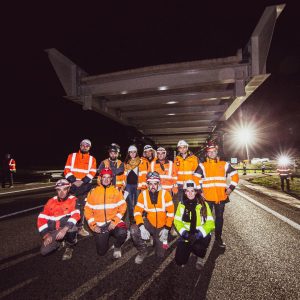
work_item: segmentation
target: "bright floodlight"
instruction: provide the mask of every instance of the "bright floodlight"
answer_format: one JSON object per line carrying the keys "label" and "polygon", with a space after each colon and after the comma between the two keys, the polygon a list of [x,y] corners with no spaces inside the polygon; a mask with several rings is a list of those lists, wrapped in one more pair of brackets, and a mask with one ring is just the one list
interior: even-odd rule
{"label": "bright floodlight", "polygon": [[278,164],[282,166],[285,166],[290,164],[291,162],[290,158],[287,156],[283,155],[279,157],[278,160]]}
{"label": "bright floodlight", "polygon": [[253,143],[255,139],[254,130],[249,127],[244,127],[237,129],[236,136],[236,137],[239,143],[243,144],[247,144],[248,145]]}

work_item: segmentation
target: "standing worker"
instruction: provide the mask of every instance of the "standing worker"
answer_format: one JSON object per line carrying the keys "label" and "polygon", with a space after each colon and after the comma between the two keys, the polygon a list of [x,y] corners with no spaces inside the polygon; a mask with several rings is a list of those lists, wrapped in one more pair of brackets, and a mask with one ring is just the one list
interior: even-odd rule
{"label": "standing worker", "polygon": [[281,184],[281,190],[284,191],[285,189],[285,183],[286,181],[286,186],[287,192],[290,192],[290,180],[292,173],[288,163],[286,162],[282,163],[280,163],[277,169],[278,174],[280,178]]}
{"label": "standing worker", "polygon": [[112,185],[113,173],[109,168],[105,168],[100,171],[98,181],[98,186],[91,191],[88,195],[84,213],[90,228],[94,234],[97,252],[101,256],[105,255],[109,249],[109,239],[112,235],[115,239],[114,244],[114,249],[113,256],[115,259],[122,257],[121,248],[127,237],[127,230],[126,225],[122,220],[126,210],[126,204],[122,192]]}
{"label": "standing worker", "polygon": [[98,168],[99,175],[104,168],[108,168],[112,170],[113,176],[112,180],[112,184],[116,186],[118,189],[123,191],[125,187],[124,167],[124,163],[120,160],[118,158],[120,154],[120,148],[117,144],[113,143],[114,144],[111,144],[108,150],[109,156],[110,157],[101,162]]}
{"label": "standing worker", "polygon": [[[234,189],[238,185],[239,177],[237,171],[230,164],[226,162],[221,160],[218,156],[218,146],[213,142],[209,142],[206,148],[206,155],[207,157],[205,163],[200,163],[197,172],[200,173],[201,177],[200,181],[202,190],[201,195],[208,203],[210,207],[211,211],[215,210],[215,241],[221,249],[226,247],[226,246],[222,239],[223,220],[223,216],[225,208],[225,204],[229,202],[229,196]],[[229,186],[226,185],[227,176],[229,176],[231,180]]]}
{"label": "standing worker", "polygon": [[196,267],[200,271],[204,266],[204,258],[211,239],[211,232],[215,227],[214,220],[209,206],[197,192],[195,182],[191,180],[187,180],[184,186],[184,192],[183,201],[178,204],[178,207],[175,215],[174,224],[181,237],[178,242],[176,250],[175,260],[177,264],[181,266],[185,265],[188,261],[190,254],[193,253],[197,256]]}
{"label": "standing worker", "polygon": [[11,159],[11,154],[6,154],[4,160],[3,158],[2,167],[2,188],[6,188],[5,187],[7,180],[9,184],[9,188],[12,188],[13,186],[13,181],[14,183],[13,176],[15,172],[16,174],[16,163],[14,159],[12,157]]}
{"label": "standing worker", "polygon": [[69,154],[65,167],[64,172],[65,177],[72,185],[69,192],[77,197],[78,205],[80,208],[81,216],[81,220],[77,225],[79,230],[78,234],[82,236],[88,236],[89,232],[85,230],[83,226],[84,222],[84,218],[83,214],[85,203],[85,199],[88,193],[92,188],[92,180],[96,173],[96,159],[92,156],[89,153],[91,146],[91,141],[87,139],[83,139],[80,144],[80,150],[77,152]]}
{"label": "standing worker", "polygon": [[168,191],[161,189],[160,184],[160,175],[156,172],[149,172],[147,175],[147,190],[143,190],[139,195],[137,205],[135,206],[134,213],[136,223],[131,226],[130,231],[134,244],[139,252],[135,259],[135,264],[141,264],[148,254],[146,241],[152,236],[155,248],[155,254],[159,257],[164,257],[167,247],[169,231],[170,231],[174,217],[174,206],[171,195]]}

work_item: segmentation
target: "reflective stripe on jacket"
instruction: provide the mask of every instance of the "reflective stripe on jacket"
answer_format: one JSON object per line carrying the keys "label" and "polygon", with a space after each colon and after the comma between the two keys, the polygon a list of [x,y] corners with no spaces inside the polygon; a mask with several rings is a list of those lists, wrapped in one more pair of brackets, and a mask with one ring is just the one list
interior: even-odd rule
{"label": "reflective stripe on jacket", "polygon": [[65,200],[58,200],[57,196],[54,197],[49,199],[45,206],[43,210],[38,216],[37,224],[39,232],[43,236],[50,231],[60,228],[63,222],[68,226],[72,226],[76,224],[80,219],[80,211],[76,207],[76,196],[70,196]]}
{"label": "reflective stripe on jacket", "polygon": [[[147,174],[150,170],[150,166],[151,162],[146,158],[145,157],[141,157],[141,161],[139,165],[138,180],[138,185],[137,189],[142,190],[146,189],[147,187],[146,178]],[[155,158],[154,161],[156,160]]]}
{"label": "reflective stripe on jacket", "polygon": [[287,177],[291,176],[292,173],[290,168],[286,167],[281,167],[277,169],[278,175],[283,177]]}
{"label": "reflective stripe on jacket", "polygon": [[196,182],[199,182],[199,178],[197,173],[196,175],[195,172],[197,168],[199,163],[198,159],[195,155],[189,154],[185,159],[180,155],[176,156],[174,163],[175,173],[176,175],[177,173],[177,183],[178,185],[182,185],[188,180],[192,180]]}
{"label": "reflective stripe on jacket", "polygon": [[15,172],[16,170],[16,163],[14,159],[10,159],[9,164],[9,169],[11,172]]}
{"label": "reflective stripe on jacket", "polygon": [[[200,180],[200,184],[204,194],[205,199],[208,201],[212,201],[218,203],[227,200],[228,197],[225,190],[229,187],[232,191],[238,185],[239,177],[237,171],[228,163],[224,161],[217,160],[211,159],[207,159],[207,161],[203,163],[200,163],[196,173],[200,174],[201,179]],[[231,180],[228,187],[226,183],[227,176],[229,176]]]}
{"label": "reflective stripe on jacket", "polygon": [[89,154],[83,154],[79,151],[80,152],[70,154],[68,157],[65,167],[64,172],[64,174],[67,180],[70,176],[75,176],[76,180],[81,180],[85,177],[89,178],[89,181],[92,181],[96,173],[96,161],[94,157]]}
{"label": "reflective stripe on jacket", "polygon": [[88,223],[92,230],[96,225],[101,226],[107,224],[111,222],[116,225],[121,222],[121,219],[125,213],[127,206],[123,196],[122,192],[118,190],[115,186],[111,185],[106,188],[101,185],[91,190],[87,197],[87,201],[84,209],[84,213]]}
{"label": "reflective stripe on jacket", "polygon": [[165,160],[165,162],[162,166],[158,160],[156,160],[151,162],[150,167],[151,172],[152,172],[156,171],[160,176],[161,181],[160,181],[162,189],[168,190],[169,191],[176,185],[177,179],[173,161]]}
{"label": "reflective stripe on jacket", "polygon": [[[209,206],[207,203],[205,203],[207,211],[207,217],[205,223],[200,213],[201,208],[201,204],[196,205],[196,230],[202,231],[201,232],[204,238],[205,237],[209,234],[215,229],[215,224],[213,216]],[[190,222],[186,222],[182,220],[183,214],[184,214],[185,206],[182,202],[179,202],[176,212],[174,220],[174,225],[176,229],[179,233],[181,236],[184,231],[190,232]]]}
{"label": "reflective stripe on jacket", "polygon": [[171,195],[168,191],[164,190],[160,190],[158,193],[157,204],[152,204],[148,190],[143,190],[140,194],[138,198],[137,203],[134,210],[134,214],[135,220],[137,225],[144,223],[143,219],[143,215],[144,211],[147,215],[147,218],[153,227],[157,228],[165,227],[171,228],[174,217],[174,206]]}

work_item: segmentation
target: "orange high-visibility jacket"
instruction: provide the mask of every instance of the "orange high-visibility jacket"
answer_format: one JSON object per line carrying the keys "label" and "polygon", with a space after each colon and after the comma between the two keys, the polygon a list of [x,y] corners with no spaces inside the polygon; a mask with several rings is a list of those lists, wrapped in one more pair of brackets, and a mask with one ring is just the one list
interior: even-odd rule
{"label": "orange high-visibility jacket", "polygon": [[[118,187],[124,187],[125,185],[125,180],[124,167],[124,163],[121,161],[117,159],[116,162],[116,167],[118,170],[121,166],[123,169],[123,174],[115,175],[115,186]],[[103,161],[105,168],[109,168],[113,170],[114,171],[111,167],[111,163],[114,163],[108,159],[107,159]],[[123,167],[122,165],[123,163]],[[99,169],[100,171],[100,168]]]}
{"label": "orange high-visibility jacket", "polygon": [[177,174],[177,183],[180,187],[181,186],[188,180],[192,180],[196,182],[199,182],[199,175],[194,173],[196,170],[198,166],[199,162],[198,158],[194,155],[190,153],[189,153],[185,159],[180,155],[176,156],[174,163],[175,170],[175,174]]}
{"label": "orange high-visibility jacket", "polygon": [[[198,164],[200,165],[196,172],[201,175],[200,183],[205,199],[208,201],[219,203],[228,199],[228,197],[226,193],[226,189],[229,188],[232,190],[238,185],[239,177],[237,171],[228,163],[224,161],[220,161],[219,159],[209,159],[207,158],[206,162]],[[229,176],[231,180],[228,186],[226,184],[227,176]]]}
{"label": "orange high-visibility jacket", "polygon": [[[151,162],[146,158],[145,157],[141,157],[141,161],[139,165],[138,181],[138,185],[137,189],[142,190],[146,189],[147,187],[146,178],[147,174],[150,170],[150,166]],[[156,158],[154,158],[152,162],[156,160]]]}
{"label": "orange high-visibility jacket", "polygon": [[119,224],[126,210],[127,206],[123,196],[122,192],[117,189],[114,185],[110,185],[110,186],[106,188],[101,185],[91,190],[87,197],[87,201],[84,209],[84,213],[90,227],[93,230],[96,225],[101,226],[108,224],[111,222],[115,225]]}
{"label": "orange high-visibility jacket", "polygon": [[16,170],[16,163],[14,159],[10,159],[9,164],[9,169],[11,172],[15,172]]}
{"label": "orange high-visibility jacket", "polygon": [[[80,219],[80,211],[76,207],[76,196],[70,196],[65,200],[58,200],[58,196],[56,196],[48,200],[43,210],[38,216],[37,224],[39,232],[43,237],[49,232],[58,229],[63,226],[68,226],[73,227]],[[65,223],[65,225],[61,225],[61,223]]]}
{"label": "orange high-visibility jacket", "polygon": [[65,167],[64,172],[64,174],[66,178],[67,179],[73,176],[78,180],[83,180],[87,182],[91,182],[94,177],[96,173],[96,159],[92,156],[89,154],[83,154],[79,151],[80,152],[69,154]]}
{"label": "orange high-visibility jacket", "polygon": [[168,191],[164,190],[159,190],[157,198],[157,204],[152,203],[148,190],[143,190],[140,194],[138,198],[137,203],[134,210],[134,214],[135,220],[137,225],[144,224],[143,217],[142,218],[144,211],[147,215],[147,218],[151,224],[153,226],[157,228],[166,227],[169,229],[171,228],[174,217],[174,206],[171,195]]}
{"label": "orange high-visibility jacket", "polygon": [[278,167],[277,170],[279,176],[282,177],[290,177],[292,174],[291,169],[288,167],[286,166],[282,166],[284,167]]}
{"label": "orange high-visibility jacket", "polygon": [[156,160],[151,162],[150,167],[151,172],[152,172],[156,171],[160,176],[162,189],[164,189],[170,191],[176,184],[177,180],[177,176],[175,171],[174,164],[172,161],[167,160],[166,159],[164,164],[162,166],[158,160]]}

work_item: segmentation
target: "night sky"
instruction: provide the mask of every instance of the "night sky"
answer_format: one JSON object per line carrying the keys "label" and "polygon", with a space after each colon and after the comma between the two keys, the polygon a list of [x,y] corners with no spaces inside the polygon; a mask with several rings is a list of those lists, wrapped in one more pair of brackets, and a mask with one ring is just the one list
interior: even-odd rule
{"label": "night sky", "polygon": [[[282,1],[248,1],[209,1],[209,4],[191,4],[186,1],[165,1],[157,5],[152,2],[140,1],[136,3],[125,1],[114,2],[109,5],[96,5],[97,2],[59,2],[25,3],[2,7],[1,28],[1,81],[2,85],[1,106],[1,135],[0,155],[8,151],[16,158],[19,168],[32,167],[56,167],[62,169],[68,153],[78,150],[79,142],[84,138],[90,138],[93,144],[92,153],[99,161],[105,157],[105,146],[113,142],[118,142],[125,151],[136,133],[133,128],[126,128],[92,111],[83,111],[80,106],[63,98],[65,93],[43,49],[56,48],[91,75],[155,65],[230,56],[236,54],[236,50],[245,46],[265,7],[269,5],[282,3]],[[300,34],[300,14],[295,1],[284,1],[287,5],[276,24],[267,64],[267,72],[273,75],[247,100],[241,112],[237,112],[229,123],[238,122],[239,116],[257,123],[263,132],[264,146],[257,149],[256,155],[272,155],[276,149],[285,149],[289,147],[300,148]]]}

